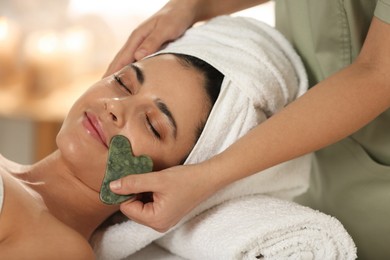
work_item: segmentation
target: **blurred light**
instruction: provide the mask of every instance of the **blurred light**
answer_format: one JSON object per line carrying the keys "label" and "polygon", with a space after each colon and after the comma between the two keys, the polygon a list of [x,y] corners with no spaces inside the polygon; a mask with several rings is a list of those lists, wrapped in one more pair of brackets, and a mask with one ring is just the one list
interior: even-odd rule
{"label": "blurred light", "polygon": [[9,33],[9,24],[6,18],[4,17],[0,17],[0,40],[4,40],[7,36]]}
{"label": "blurred light", "polygon": [[59,45],[59,40],[57,35],[53,32],[48,32],[40,37],[38,40],[38,48],[39,52],[47,54],[55,52],[58,49]]}
{"label": "blurred light", "polygon": [[94,13],[106,15],[108,14],[113,16],[120,15],[124,15],[128,17],[132,15],[137,15],[141,14],[150,15],[161,8],[168,0],[161,0],[145,1],[141,2],[139,1],[117,0],[102,0],[98,1],[94,0],[82,0],[84,1],[76,0],[70,0],[69,7],[70,11],[77,14],[90,13]]}
{"label": "blurred light", "polygon": [[67,31],[64,36],[64,49],[67,51],[74,52],[78,52],[82,50],[85,50],[87,46],[90,41],[91,36],[84,30],[81,28],[72,28]]}

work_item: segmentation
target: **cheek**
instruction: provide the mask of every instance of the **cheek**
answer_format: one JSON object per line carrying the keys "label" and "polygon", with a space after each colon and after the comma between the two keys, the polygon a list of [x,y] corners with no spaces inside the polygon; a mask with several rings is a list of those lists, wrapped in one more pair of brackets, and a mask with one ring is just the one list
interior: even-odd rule
{"label": "cheek", "polygon": [[134,127],[134,123],[132,127],[128,127],[127,129],[120,133],[128,138],[131,144],[132,150],[133,155],[137,157],[144,155],[148,156],[152,159],[153,163],[153,170],[161,170],[162,156],[164,153],[164,145],[147,134],[142,128],[138,127]]}
{"label": "cheek", "polygon": [[165,169],[171,167],[179,165],[188,154],[190,150],[185,147],[181,145],[171,145],[173,146],[169,146],[158,149],[156,149],[149,154],[150,157],[152,157],[154,166],[154,170],[157,171]]}

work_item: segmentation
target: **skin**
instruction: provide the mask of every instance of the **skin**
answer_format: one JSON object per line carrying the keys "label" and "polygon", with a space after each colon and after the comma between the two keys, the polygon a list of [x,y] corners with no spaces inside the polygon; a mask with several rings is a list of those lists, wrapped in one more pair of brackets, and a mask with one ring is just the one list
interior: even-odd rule
{"label": "skin", "polygon": [[[0,259],[94,259],[94,254],[88,242],[92,233],[105,219],[118,210],[119,206],[108,206],[99,201],[99,191],[104,174],[108,150],[107,143],[113,135],[122,134],[129,138],[134,148],[135,155],[147,154],[153,159],[157,170],[178,164],[191,150],[195,142],[196,130],[200,123],[206,120],[211,105],[206,102],[207,95],[202,85],[204,80],[198,71],[184,66],[172,55],[162,55],[135,63],[143,75],[143,81],[139,82],[135,70],[127,66],[114,75],[124,84],[122,85],[112,76],[105,78],[94,85],[81,96],[71,109],[57,137],[58,150],[41,161],[31,166],[22,166],[0,157],[0,171],[5,187],[4,203],[0,217]],[[175,121],[176,129],[175,136],[169,118],[156,107],[155,99],[163,101],[169,109]],[[95,128],[89,121],[96,122]],[[153,131],[149,123],[156,129]],[[160,137],[156,138],[156,131]]]}
{"label": "skin", "polygon": [[[146,204],[139,201],[126,202],[121,205],[121,211],[131,219],[160,231],[165,231],[180,221],[182,217],[204,200],[220,189],[235,181],[280,163],[317,150],[334,143],[357,131],[390,107],[390,74],[387,70],[390,66],[390,26],[374,17],[361,52],[356,60],[349,66],[321,82],[277,114],[251,131],[222,153],[200,164],[170,168],[157,174],[151,173],[140,176],[129,176],[111,184],[111,189],[118,194],[138,193],[152,190],[154,201]],[[185,29],[199,20],[242,9],[264,1],[216,1],[193,0],[189,1],[171,1],[159,11],[136,29],[109,67],[108,71],[128,60],[137,59],[159,48],[163,43],[184,33]]]}

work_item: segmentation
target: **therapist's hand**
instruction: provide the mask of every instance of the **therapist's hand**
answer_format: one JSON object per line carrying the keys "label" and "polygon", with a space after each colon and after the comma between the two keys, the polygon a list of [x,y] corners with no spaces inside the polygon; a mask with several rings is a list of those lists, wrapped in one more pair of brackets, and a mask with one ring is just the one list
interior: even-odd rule
{"label": "therapist's hand", "polygon": [[195,21],[195,13],[189,1],[174,0],[169,2],[156,13],[140,25],[133,31],[125,44],[117,54],[109,66],[104,76],[110,75],[120,69],[124,66],[136,60],[140,60],[146,56],[159,50],[164,43],[174,40],[181,36]]}
{"label": "therapist's hand", "polygon": [[151,192],[152,202],[145,202],[142,200],[130,200],[125,202],[120,205],[120,210],[130,219],[136,222],[150,227],[160,232],[165,232],[180,221],[181,219],[201,202],[214,193],[217,187],[210,176],[208,168],[198,164],[199,165],[178,166],[161,171],[136,175],[130,175],[118,180],[121,188],[115,188],[114,185],[110,185],[111,190],[118,194],[125,194]]}

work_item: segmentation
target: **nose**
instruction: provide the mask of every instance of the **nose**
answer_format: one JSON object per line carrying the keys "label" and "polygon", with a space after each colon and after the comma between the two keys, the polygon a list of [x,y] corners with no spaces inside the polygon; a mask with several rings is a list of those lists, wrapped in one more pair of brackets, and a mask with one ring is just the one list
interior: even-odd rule
{"label": "nose", "polygon": [[106,113],[107,113],[108,121],[112,121],[111,122],[118,127],[123,127],[125,123],[125,106],[124,102],[125,102],[123,98],[113,98],[105,101],[104,106]]}

